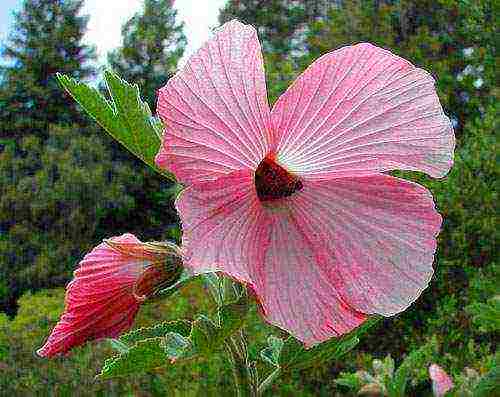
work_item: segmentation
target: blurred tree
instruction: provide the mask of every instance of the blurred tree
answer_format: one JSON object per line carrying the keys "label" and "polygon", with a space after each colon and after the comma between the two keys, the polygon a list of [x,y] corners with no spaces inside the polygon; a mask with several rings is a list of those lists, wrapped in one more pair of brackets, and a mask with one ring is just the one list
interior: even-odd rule
{"label": "blurred tree", "polygon": [[2,77],[0,88],[0,138],[7,138],[18,141],[29,134],[34,134],[43,139],[48,138],[49,123],[68,123],[77,122],[81,123],[85,120],[76,109],[76,105],[62,94],[54,75],[58,71],[79,79],[88,79],[93,73],[91,63],[95,58],[94,49],[82,43],[89,16],[80,16],[83,0],[25,0],[21,10],[15,16],[15,27],[3,51],[7,66],[3,66]]}
{"label": "blurred tree", "polygon": [[314,59],[324,53],[342,46],[364,41],[368,41],[391,50],[421,67],[428,70],[436,77],[438,91],[446,112],[452,116],[458,135],[460,135],[466,121],[483,114],[488,105],[496,101],[498,95],[496,67],[497,51],[496,24],[493,17],[498,14],[498,6],[491,0],[466,1],[462,0],[418,0],[354,0],[347,2],[343,2],[341,7],[332,8],[329,12],[328,18],[316,21],[307,31],[307,52],[302,58],[301,66],[305,67]]}
{"label": "blurred tree", "polygon": [[163,86],[176,70],[177,64],[184,52],[187,41],[183,31],[184,24],[176,21],[177,12],[173,7],[173,0],[145,0],[143,10],[136,14],[122,26],[122,37],[123,43],[121,47],[108,54],[108,61],[112,68],[125,80],[138,84],[143,99],[147,101],[154,113],[156,106],[156,91]]}
{"label": "blurred tree", "polygon": [[[78,125],[64,127],[55,125],[49,129],[50,138],[42,145],[42,139],[34,135],[27,136],[20,141],[17,150],[9,146],[0,153],[0,251],[0,278],[4,286],[0,290],[0,307],[11,312],[14,308],[15,299],[25,290],[65,284],[74,268],[75,263],[94,243],[96,239],[106,237],[98,234],[102,220],[112,211],[118,211],[126,216],[134,206],[135,201],[125,188],[138,182],[130,167],[110,160],[109,153],[97,135],[87,136]],[[109,230],[111,225],[103,225]]]}
{"label": "blurred tree", "polygon": [[0,238],[0,309],[13,313],[17,296],[29,289],[63,285],[69,278],[76,263],[87,250],[103,238],[130,231],[145,239],[160,239],[163,235],[163,225],[175,222],[175,214],[167,189],[169,185],[124,150],[101,132],[62,90],[57,83],[54,75],[58,70],[78,79],[89,79],[93,74],[91,64],[94,59],[94,51],[81,43],[88,18],[79,15],[83,1],[67,0],[25,0],[22,10],[17,16],[10,42],[4,52],[9,58],[8,66],[3,69],[0,84]]}

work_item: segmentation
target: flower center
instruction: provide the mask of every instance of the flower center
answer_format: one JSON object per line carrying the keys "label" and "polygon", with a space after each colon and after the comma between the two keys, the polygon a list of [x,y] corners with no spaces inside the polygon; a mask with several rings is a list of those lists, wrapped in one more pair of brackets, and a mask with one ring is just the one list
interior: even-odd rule
{"label": "flower center", "polygon": [[300,179],[278,164],[275,159],[275,155],[271,153],[266,156],[260,163],[255,172],[255,184],[257,195],[261,202],[279,199],[290,196],[297,191],[302,189],[303,185]]}

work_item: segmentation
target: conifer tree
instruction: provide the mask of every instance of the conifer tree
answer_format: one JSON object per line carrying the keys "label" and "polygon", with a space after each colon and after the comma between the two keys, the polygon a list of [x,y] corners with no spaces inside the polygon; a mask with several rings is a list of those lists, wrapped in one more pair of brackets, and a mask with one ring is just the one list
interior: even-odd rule
{"label": "conifer tree", "polygon": [[44,139],[48,138],[49,124],[83,122],[84,118],[76,110],[76,105],[63,94],[55,78],[55,72],[62,72],[79,79],[86,79],[94,74],[91,63],[96,55],[94,49],[82,42],[88,20],[87,16],[80,15],[83,0],[25,0],[22,9],[15,16],[15,27],[2,53],[9,66],[4,67],[2,83],[0,87],[0,138],[10,138],[16,141],[29,134],[34,134]]}
{"label": "conifer tree", "polygon": [[148,102],[153,111],[156,107],[156,91],[163,86],[176,70],[178,62],[182,56],[187,42],[183,30],[183,24],[176,21],[177,12],[173,7],[172,0],[145,0],[143,9],[126,22],[122,28],[122,46],[108,55],[108,61],[112,68],[124,79],[138,84],[142,98]]}
{"label": "conifer tree", "polygon": [[0,88],[0,311],[14,312],[16,299],[25,291],[54,286],[63,286],[68,279],[80,254],[112,229],[116,233],[116,213],[125,219],[136,202],[130,193],[132,186],[141,184],[128,165],[114,160],[104,137],[96,137],[96,130],[72,99],[62,91],[55,78],[55,72],[62,72],[79,79],[88,79],[93,75],[94,49],[81,43],[88,18],[80,15],[83,0],[25,0],[22,8],[16,17],[14,28],[4,52],[10,62],[4,70]]}

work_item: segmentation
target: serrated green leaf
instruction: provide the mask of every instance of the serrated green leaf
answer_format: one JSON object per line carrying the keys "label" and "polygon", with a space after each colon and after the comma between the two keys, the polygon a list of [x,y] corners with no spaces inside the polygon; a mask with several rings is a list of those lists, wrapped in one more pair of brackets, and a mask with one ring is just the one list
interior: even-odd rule
{"label": "serrated green leaf", "polygon": [[194,347],[190,339],[184,336],[174,332],[171,332],[166,335],[163,343],[162,344],[169,358],[173,362],[182,359],[190,358],[196,354]]}
{"label": "serrated green leaf", "polygon": [[196,351],[201,354],[205,354],[218,348],[220,328],[206,316],[200,315],[193,321],[190,339]]}
{"label": "serrated green leaf", "polygon": [[306,350],[302,343],[291,336],[285,341],[281,351],[279,363],[282,371],[293,369],[305,368],[317,364],[339,358],[352,349],[359,343],[359,337],[380,320],[379,316],[373,316],[367,320],[360,326],[348,334],[340,338],[335,338]]}
{"label": "serrated green leaf", "polygon": [[189,321],[181,320],[176,321],[164,322],[152,327],[146,327],[135,330],[127,333],[120,336],[119,341],[126,345],[130,345],[135,343],[141,340],[152,338],[165,336],[167,334],[173,332],[180,334],[184,336],[189,336],[191,329],[191,324]]}
{"label": "serrated green leaf", "polygon": [[169,359],[162,343],[165,338],[149,338],[151,339],[142,340],[138,342],[127,351],[116,356],[106,360],[100,374],[96,376],[99,379],[106,379],[143,372],[169,364]]}
{"label": "serrated green leaf", "polygon": [[154,162],[154,158],[160,147],[162,130],[161,121],[153,117],[148,105],[140,99],[138,87],[123,80],[111,71],[105,71],[105,79],[111,100],[107,100],[98,90],[86,84],[78,82],[74,79],[62,74],[57,74],[58,81],[92,118],[106,130],[111,136],[117,140],[135,155],[159,173],[174,181],[174,175],[158,168]]}
{"label": "serrated green leaf", "polygon": [[110,343],[111,347],[121,353],[124,353],[128,351],[129,350],[129,346],[118,339],[108,339],[108,340]]}
{"label": "serrated green leaf", "polygon": [[284,342],[281,338],[270,335],[267,340],[268,346],[261,351],[260,353],[262,360],[275,367],[279,367],[280,365],[279,360],[282,348],[283,348]]}
{"label": "serrated green leaf", "polygon": [[472,395],[475,397],[494,397],[500,395],[500,353],[496,353],[496,354],[493,360],[492,367],[489,372],[482,376],[478,383],[474,389]]}

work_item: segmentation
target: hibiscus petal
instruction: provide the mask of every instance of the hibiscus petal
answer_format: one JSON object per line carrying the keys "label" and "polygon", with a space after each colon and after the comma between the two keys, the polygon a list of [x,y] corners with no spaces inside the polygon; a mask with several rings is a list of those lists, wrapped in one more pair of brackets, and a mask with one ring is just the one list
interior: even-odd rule
{"label": "hibiscus petal", "polygon": [[324,260],[315,251],[308,239],[290,218],[287,210],[263,207],[257,197],[251,172],[242,171],[220,178],[214,182],[199,182],[188,187],[179,197],[176,203],[182,221],[183,231],[184,263],[195,273],[221,271],[241,281],[248,283],[254,290],[267,318],[271,323],[289,331],[308,345],[314,344],[350,331],[364,321],[365,316],[348,307],[333,287],[334,283],[324,279],[325,275],[318,272],[314,262]]}
{"label": "hibiscus petal", "polygon": [[181,181],[188,184],[197,181],[211,179],[228,174],[234,170],[255,169],[270,149],[270,117],[260,45],[254,28],[234,20],[223,25],[209,41],[194,55],[190,58],[185,67],[166,83],[159,93],[158,112],[166,126],[161,149],[156,158],[157,165],[174,172]]}
{"label": "hibiscus petal", "polygon": [[176,206],[180,215],[183,230],[182,245],[184,249],[184,265],[188,267],[196,274],[208,272],[222,271],[243,282],[250,283],[254,276],[254,271],[258,264],[262,264],[264,250],[268,243],[269,229],[269,223],[263,212],[253,185],[253,174],[249,171],[238,171],[212,182],[199,182],[192,185],[181,193],[176,202]]}
{"label": "hibiscus petal", "polygon": [[453,382],[451,378],[441,367],[436,364],[431,364],[429,367],[429,375],[432,381],[432,385],[433,393],[435,397],[440,397],[444,396],[447,392],[453,388],[454,386]]}
{"label": "hibiscus petal", "polygon": [[37,354],[43,357],[52,357],[61,354],[65,354],[74,347],[81,345],[90,340],[106,337],[116,337],[131,327],[140,306],[135,299],[126,294],[114,296],[112,301],[104,302],[102,306],[95,308],[92,312],[80,311],[75,311],[65,312],[47,340],[43,347],[38,350]]}
{"label": "hibiscus petal", "polygon": [[314,245],[304,225],[308,221],[294,215],[289,209],[283,207],[269,210],[269,215],[273,221],[269,247],[266,252],[261,278],[257,279],[256,292],[259,297],[266,316],[269,322],[287,331],[305,343],[308,347],[348,332],[360,325],[367,317],[350,307],[336,289],[339,279],[333,272],[327,270],[331,266],[325,252]]}
{"label": "hibiscus petal", "polygon": [[130,328],[138,311],[140,303],[133,294],[134,286],[138,278],[144,269],[146,254],[142,254],[139,248],[140,240],[128,233],[124,235],[110,239],[112,243],[131,248],[131,255],[117,250],[106,243],[102,243],[85,256],[78,268],[74,273],[75,277],[67,287],[64,313],[43,347],[36,352],[41,356],[50,357],[68,352],[72,348],[90,340],[105,337],[116,337],[122,332]]}
{"label": "hibiscus petal", "polygon": [[334,287],[350,306],[366,314],[394,315],[406,309],[426,288],[433,273],[432,265],[436,248],[436,237],[440,230],[441,216],[436,212],[430,192],[420,185],[385,175],[377,175],[355,178],[342,178],[329,181],[309,181],[304,184],[304,189],[290,199],[289,207],[317,252],[321,252],[326,258],[324,267],[315,269],[317,273],[324,272],[334,283]]}
{"label": "hibiscus petal", "polygon": [[386,50],[365,43],[352,46],[344,47],[320,57],[297,79],[279,99],[272,110],[271,119],[278,138],[277,146],[278,161],[291,171],[309,179],[317,179],[369,175],[379,172],[397,169],[422,171],[434,177],[443,177],[451,169],[454,146],[454,135],[450,121],[444,114],[434,87],[434,80],[428,73]]}

